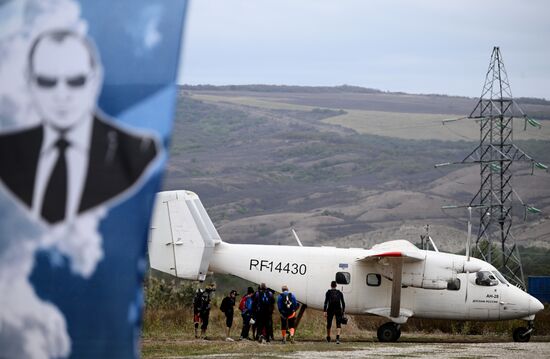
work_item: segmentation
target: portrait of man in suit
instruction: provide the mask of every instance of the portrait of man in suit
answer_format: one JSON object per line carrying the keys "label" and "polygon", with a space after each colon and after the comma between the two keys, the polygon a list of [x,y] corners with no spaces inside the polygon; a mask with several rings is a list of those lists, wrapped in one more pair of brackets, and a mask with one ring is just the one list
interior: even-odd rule
{"label": "portrait of man in suit", "polygon": [[156,137],[126,128],[109,119],[95,106],[102,86],[103,70],[99,56],[93,43],[87,37],[65,29],[42,33],[33,41],[28,55],[27,80],[33,108],[41,120],[39,125],[0,133],[0,180],[6,189],[37,217],[50,224],[60,223],[106,203],[111,203],[137,185],[159,154],[159,144]]}

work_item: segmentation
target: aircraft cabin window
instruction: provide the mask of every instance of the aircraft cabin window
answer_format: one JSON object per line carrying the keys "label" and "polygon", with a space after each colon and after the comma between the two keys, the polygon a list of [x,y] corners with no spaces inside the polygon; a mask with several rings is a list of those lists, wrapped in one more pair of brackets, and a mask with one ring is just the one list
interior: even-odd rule
{"label": "aircraft cabin window", "polygon": [[459,290],[460,288],[460,279],[456,278],[454,279],[449,280],[447,286],[447,290]]}
{"label": "aircraft cabin window", "polygon": [[345,285],[349,284],[351,280],[351,276],[349,272],[337,272],[336,275],[335,279],[338,285],[339,284],[345,284]]}
{"label": "aircraft cabin window", "polygon": [[477,285],[486,286],[494,286],[498,285],[498,281],[494,275],[491,272],[487,271],[481,271],[476,273],[476,278],[475,282]]}
{"label": "aircraft cabin window", "polygon": [[369,273],[366,278],[366,284],[369,286],[380,286],[381,282],[381,274]]}

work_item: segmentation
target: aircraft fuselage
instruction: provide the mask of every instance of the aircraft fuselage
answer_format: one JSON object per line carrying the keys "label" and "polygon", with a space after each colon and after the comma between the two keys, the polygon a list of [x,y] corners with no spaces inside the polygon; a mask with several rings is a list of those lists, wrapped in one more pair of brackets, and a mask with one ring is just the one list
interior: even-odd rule
{"label": "aircraft fuselage", "polygon": [[[348,284],[338,284],[338,288],[344,293],[346,304],[346,312],[350,314],[375,314],[389,317],[388,309],[391,305],[391,280],[375,262],[363,262],[358,260],[371,254],[370,250],[354,248],[316,247],[230,244],[223,242],[216,246],[211,259],[209,270],[216,273],[229,273],[256,283],[264,282],[270,289],[279,290],[285,284],[296,295],[298,300],[309,307],[322,310],[326,292],[330,287],[330,283],[340,273],[340,278],[349,279]],[[476,273],[459,273],[454,276],[460,284],[449,289],[428,289],[404,285],[401,292],[401,311],[407,316],[427,318],[470,320],[493,320],[523,318],[530,316],[540,310],[540,302],[518,288],[500,281],[489,286],[476,284]],[[433,278],[448,279],[448,271],[440,268],[437,263],[458,263],[467,260],[464,256],[426,250],[426,260],[417,265],[424,266],[418,273],[428,273]],[[485,271],[497,271],[491,265],[478,259],[473,258]],[[408,274],[404,266],[404,277]]]}

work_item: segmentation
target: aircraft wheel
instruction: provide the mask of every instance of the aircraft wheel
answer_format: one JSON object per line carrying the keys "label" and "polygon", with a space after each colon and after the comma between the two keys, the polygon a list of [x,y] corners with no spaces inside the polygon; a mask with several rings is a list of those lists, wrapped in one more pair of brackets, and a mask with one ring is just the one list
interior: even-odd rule
{"label": "aircraft wheel", "polygon": [[516,328],[513,332],[513,340],[516,342],[529,342],[531,335],[531,333],[530,332],[526,334],[524,333],[528,332],[528,328],[522,327],[518,327],[520,328]]}
{"label": "aircraft wheel", "polygon": [[380,342],[395,342],[399,338],[401,333],[396,324],[392,322],[388,322],[379,327],[377,332],[377,336]]}

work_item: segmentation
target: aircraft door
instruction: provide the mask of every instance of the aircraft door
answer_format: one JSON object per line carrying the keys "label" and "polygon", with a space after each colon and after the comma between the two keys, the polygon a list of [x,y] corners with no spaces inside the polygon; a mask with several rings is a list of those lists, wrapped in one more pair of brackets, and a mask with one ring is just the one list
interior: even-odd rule
{"label": "aircraft door", "polygon": [[344,294],[349,293],[351,292],[352,288],[351,289],[352,277],[352,272],[350,267],[346,265],[346,267],[342,269],[342,264],[339,265],[342,270],[341,270],[335,273],[335,280],[337,284],[337,288],[343,292]]}

